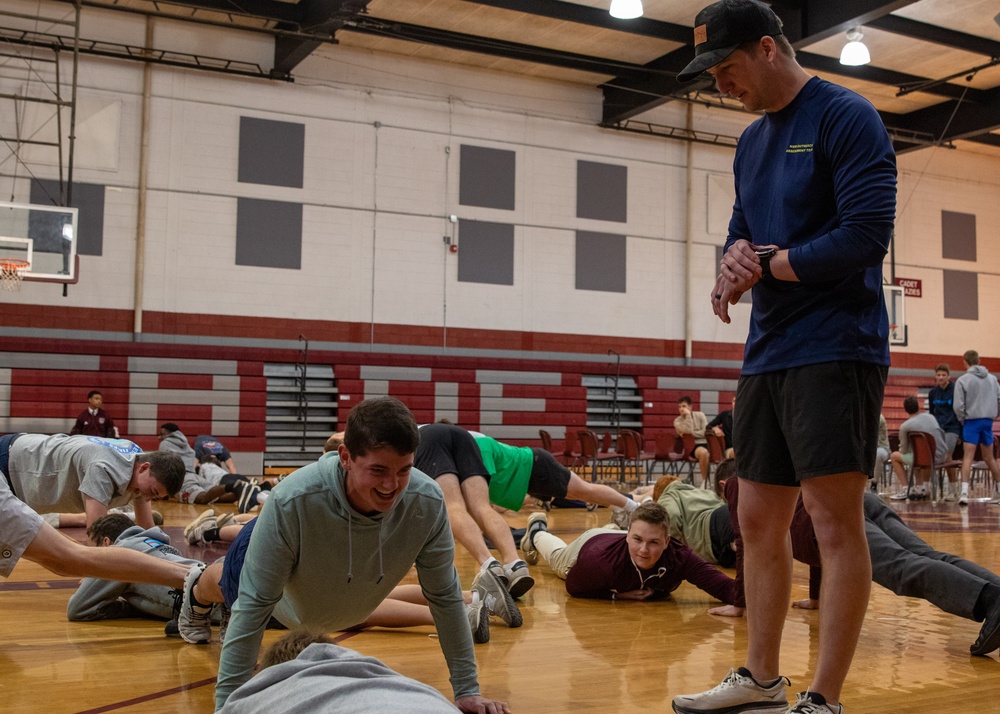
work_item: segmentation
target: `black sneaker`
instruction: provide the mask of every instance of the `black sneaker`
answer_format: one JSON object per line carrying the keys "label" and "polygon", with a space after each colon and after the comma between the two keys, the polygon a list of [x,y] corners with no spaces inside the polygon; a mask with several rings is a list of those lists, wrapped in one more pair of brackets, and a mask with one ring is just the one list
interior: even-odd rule
{"label": "black sneaker", "polygon": [[1000,604],[993,607],[986,617],[977,640],[970,648],[970,653],[975,656],[984,656],[1000,648]]}

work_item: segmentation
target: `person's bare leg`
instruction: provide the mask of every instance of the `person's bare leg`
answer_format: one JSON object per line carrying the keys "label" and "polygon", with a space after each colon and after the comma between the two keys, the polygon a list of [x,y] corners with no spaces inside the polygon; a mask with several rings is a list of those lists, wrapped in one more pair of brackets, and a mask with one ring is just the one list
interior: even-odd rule
{"label": "person's bare leg", "polygon": [[481,533],[485,533],[499,551],[501,555],[500,562],[506,564],[511,563],[520,559],[509,526],[502,516],[491,508],[489,500],[489,485],[485,478],[472,476],[461,482],[460,487],[468,512],[481,529]]}
{"label": "person's bare leg", "polygon": [[232,542],[243,528],[245,524],[237,522],[231,522],[230,524],[226,525],[219,529],[219,541],[224,542]]}
{"label": "person's bare leg", "polygon": [[709,465],[710,454],[707,448],[703,447],[697,447],[695,450],[695,455],[698,460],[701,477],[701,482],[698,487],[704,487],[708,484],[710,464]]}
{"label": "person's bare leg", "polygon": [[998,465],[993,453],[993,445],[985,446],[982,447],[982,453],[983,459],[991,473],[994,485],[1000,484],[1000,465]]}
{"label": "person's bare leg", "polygon": [[[971,468],[975,455],[977,444],[972,444],[966,441],[963,445],[963,456],[961,468],[961,483],[964,484],[968,483],[971,475]],[[984,447],[984,454],[986,450]]]}
{"label": "person's bare leg", "polygon": [[[420,586],[416,584],[407,584],[403,585],[397,585],[386,598],[396,600],[417,604],[427,605],[427,601]],[[467,591],[463,591],[463,596],[467,604],[471,602],[471,592]]]}
{"label": "person's bare leg", "polygon": [[215,502],[230,503],[235,502],[238,498],[236,494],[227,492],[225,486],[220,484],[212,487],[196,496],[194,502],[199,505],[208,504]]}
{"label": "person's bare leg", "polygon": [[852,661],[868,605],[872,578],[870,557],[864,525],[863,496],[868,478],[862,473],[846,473],[808,479],[802,482],[803,500],[812,520],[823,561],[823,581],[821,588],[819,651],[814,676],[808,690],[821,694],[832,704],[839,704],[841,691]]}
{"label": "person's bare leg", "polygon": [[895,450],[891,455],[891,463],[893,471],[895,475],[901,491],[908,486],[908,477],[902,457],[901,453]]}
{"label": "person's bare leg", "polygon": [[352,630],[370,627],[401,628],[429,625],[433,627],[434,623],[429,607],[401,600],[387,598],[376,607],[362,623],[344,629]]}
{"label": "person's bare leg", "polygon": [[744,565],[748,645],[746,666],[756,680],[762,682],[773,680],[780,676],[779,665],[781,638],[785,619],[789,608],[792,571],[792,555],[789,528],[800,489],[790,487],[762,484],[740,479],[738,514],[744,547]]}
{"label": "person's bare leg", "polygon": [[43,523],[35,537],[24,551],[24,557],[58,575],[70,577],[92,577],[125,582],[138,582],[154,584],[181,589],[189,568],[184,565],[158,558],[125,548],[100,548],[84,546],[61,535],[47,523]]}
{"label": "person's bare leg", "polygon": [[610,507],[624,508],[630,499],[609,486],[587,482],[574,473],[570,471],[570,480],[567,486],[567,498]]}
{"label": "person's bare leg", "polygon": [[59,529],[70,528],[87,528],[87,517],[85,513],[60,513],[58,515]]}
{"label": "person's bare leg", "polygon": [[224,564],[220,561],[216,561],[205,568],[197,582],[192,589],[195,599],[200,603],[206,605],[224,602],[224,598],[220,584]]}
{"label": "person's bare leg", "polygon": [[[481,565],[493,557],[485,543],[482,530],[466,509],[466,502],[456,474],[442,474],[435,479],[444,494],[446,507],[454,538],[475,558],[477,563]],[[494,515],[502,520],[498,513]],[[485,483],[483,479],[478,480]]]}

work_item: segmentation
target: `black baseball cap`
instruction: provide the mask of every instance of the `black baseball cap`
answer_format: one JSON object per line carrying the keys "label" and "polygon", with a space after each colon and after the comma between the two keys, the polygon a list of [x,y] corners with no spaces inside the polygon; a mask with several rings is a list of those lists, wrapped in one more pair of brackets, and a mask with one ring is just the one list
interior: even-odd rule
{"label": "black baseball cap", "polygon": [[702,9],[696,17],[694,30],[695,58],[677,76],[678,81],[688,82],[723,60],[744,43],[754,41],[766,36],[775,36],[783,34],[781,21],[769,6],[757,0],[721,0]]}

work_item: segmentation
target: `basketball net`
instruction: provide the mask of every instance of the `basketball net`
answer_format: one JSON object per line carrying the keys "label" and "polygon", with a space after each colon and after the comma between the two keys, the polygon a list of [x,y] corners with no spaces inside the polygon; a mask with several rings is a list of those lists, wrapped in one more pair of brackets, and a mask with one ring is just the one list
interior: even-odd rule
{"label": "basketball net", "polygon": [[0,259],[0,290],[11,292],[19,291],[22,284],[23,275],[30,267],[29,261],[14,259]]}

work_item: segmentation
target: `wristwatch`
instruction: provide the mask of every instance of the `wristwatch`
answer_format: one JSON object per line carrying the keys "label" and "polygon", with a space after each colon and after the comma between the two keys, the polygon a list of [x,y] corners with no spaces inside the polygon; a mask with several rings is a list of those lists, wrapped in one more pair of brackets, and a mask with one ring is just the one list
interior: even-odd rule
{"label": "wristwatch", "polygon": [[777,251],[775,248],[766,248],[756,250],[755,252],[758,257],[762,270],[762,275],[761,280],[773,280],[774,278],[770,266],[770,261]]}

